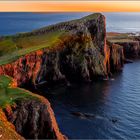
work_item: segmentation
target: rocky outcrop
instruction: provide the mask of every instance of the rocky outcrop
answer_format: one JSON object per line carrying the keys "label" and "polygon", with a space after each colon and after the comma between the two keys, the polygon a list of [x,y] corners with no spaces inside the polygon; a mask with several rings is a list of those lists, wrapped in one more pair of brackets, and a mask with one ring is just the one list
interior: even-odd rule
{"label": "rocky outcrop", "polygon": [[125,33],[118,33],[114,32],[111,32],[107,33],[107,40],[113,44],[115,44],[119,45],[123,47],[123,50],[126,63],[127,61],[128,63],[129,59],[138,58],[140,57],[140,36],[137,36],[137,34]]}
{"label": "rocky outcrop", "polygon": [[125,41],[127,42],[116,42],[116,44],[118,44],[122,46],[123,46],[124,50],[124,54],[126,58],[138,58],[140,55],[140,42],[138,41],[127,41],[129,42]]}
{"label": "rocky outcrop", "polygon": [[3,111],[2,110],[1,108],[0,110],[0,139],[2,140],[15,139],[24,140],[24,138],[18,134],[15,130],[14,124],[13,126],[10,122],[9,123]]}
{"label": "rocky outcrop", "polygon": [[[9,122],[11,122],[15,127],[16,132],[24,137],[24,138],[29,139],[55,139],[62,140],[66,138],[59,132],[58,126],[55,119],[54,114],[50,106],[50,103],[45,98],[38,96],[38,100],[36,99],[29,100],[27,99],[19,101],[13,106],[10,106],[5,109],[5,113]],[[36,96],[38,95],[33,95]]]}
{"label": "rocky outcrop", "polygon": [[112,73],[122,70],[122,68],[124,64],[125,57],[124,56],[124,50],[123,46],[120,46],[120,45],[108,42],[107,41],[107,45],[109,49],[110,54],[108,68],[108,74],[109,72]]}
{"label": "rocky outcrop", "polygon": [[103,78],[107,76],[110,72],[110,60],[114,62],[111,66],[112,69],[115,65],[115,69],[117,65],[117,70],[121,66],[119,61],[123,59],[116,57],[123,57],[122,51],[114,51],[117,50],[115,47],[107,47],[106,40],[106,32],[105,17],[100,14],[94,14],[87,17],[74,21],[63,23],[45,28],[38,30],[28,34],[29,35],[37,35],[48,32],[52,32],[58,30],[65,30],[65,35],[61,37],[59,42],[49,49],[47,48],[28,54],[20,58],[12,63],[0,66],[0,75],[5,74],[15,78],[19,86],[26,85],[31,85],[35,86],[42,83],[53,84],[59,82],[74,81],[78,80],[79,81],[89,81],[94,80],[97,78]]}
{"label": "rocky outcrop", "polygon": [[[8,137],[11,139],[19,139],[17,138],[23,139],[22,136],[27,139],[52,139],[63,140],[67,138],[63,136],[59,130],[58,125],[57,125],[53,111],[51,108],[49,101],[43,97],[36,94],[34,94],[26,90],[17,87],[15,81],[11,78],[7,76],[0,76],[0,100],[1,98],[0,106],[0,137],[7,139]],[[1,130],[4,126],[5,128]],[[7,133],[7,136],[4,134]],[[2,137],[1,135],[2,132]]]}

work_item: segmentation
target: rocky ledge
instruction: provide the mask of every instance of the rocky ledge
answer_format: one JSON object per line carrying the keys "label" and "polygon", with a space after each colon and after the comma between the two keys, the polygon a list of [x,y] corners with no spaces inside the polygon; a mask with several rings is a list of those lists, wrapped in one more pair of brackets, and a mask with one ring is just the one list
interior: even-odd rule
{"label": "rocky ledge", "polygon": [[48,100],[43,97],[36,94],[34,94],[26,90],[17,87],[15,80],[7,76],[0,76],[0,101],[1,99],[0,106],[0,138],[5,139],[25,139],[23,138],[30,139],[56,139],[60,140],[67,139],[61,133],[56,122],[53,111]]}
{"label": "rocky ledge", "polygon": [[[20,52],[25,49],[25,45],[26,43],[29,47],[29,43],[35,45],[34,41],[35,42],[34,38],[39,40],[41,43],[48,39],[51,35],[47,36],[48,38],[44,35],[61,32],[63,33],[57,37],[57,41],[49,44],[49,48],[47,45],[47,41],[43,48],[26,54],[16,58],[13,58],[12,61],[8,60],[2,59],[0,69],[0,74],[3,75],[3,74],[8,75],[14,78],[18,84],[18,86],[33,86],[35,87],[45,82],[47,86],[56,84],[61,82],[86,81],[90,81],[98,79],[102,79],[108,77],[115,69],[120,70],[123,65],[123,51],[120,45],[115,45],[115,47],[106,43],[106,25],[105,18],[101,13],[96,13],[80,19],[68,22],[61,23],[51,26],[34,31],[30,33],[27,33],[15,36],[12,39],[12,44],[19,47],[20,45],[19,52],[15,53],[14,57]],[[37,39],[42,35],[42,40]],[[34,49],[39,47],[38,46],[34,46],[33,50]],[[3,44],[5,44],[4,39],[2,39]],[[18,42],[23,42],[24,40],[24,44]],[[5,64],[6,61],[9,64]]]}
{"label": "rocky ledge", "polygon": [[113,43],[113,44],[117,44],[123,47],[123,48],[125,59],[130,59],[139,58],[140,56],[140,36],[134,35],[136,34],[128,33],[119,33],[109,32],[111,33],[107,33],[107,40]]}

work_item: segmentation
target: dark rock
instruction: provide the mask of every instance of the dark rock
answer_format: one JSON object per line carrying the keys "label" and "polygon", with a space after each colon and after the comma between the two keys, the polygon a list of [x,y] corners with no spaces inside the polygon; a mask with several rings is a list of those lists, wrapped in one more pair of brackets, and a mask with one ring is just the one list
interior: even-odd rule
{"label": "dark rock", "polygon": [[112,117],[112,118],[108,120],[110,121],[114,124],[118,122],[118,119],[116,117]]}
{"label": "dark rock", "polygon": [[[67,31],[64,37],[60,38],[61,41],[52,48],[51,49],[45,48],[41,50],[28,54],[20,58],[16,61],[12,63],[0,66],[0,74],[5,74],[10,76],[14,78],[17,82],[19,86],[29,87],[39,85],[43,82],[48,86],[53,85],[60,83],[66,83],[66,81],[74,82],[78,81],[83,82],[83,81],[88,82],[98,79],[102,79],[108,77],[112,72],[117,71],[121,69],[123,65],[123,55],[122,48],[118,45],[106,44],[106,38],[105,17],[98,13],[99,14],[94,14],[76,21],[66,22],[47,27],[33,32],[34,33],[27,33],[26,35],[42,34],[47,32],[51,32],[61,30]],[[24,36],[23,34],[20,36]]]}
{"label": "dark rock", "polygon": [[9,122],[10,122],[15,126],[16,132],[20,134],[22,136],[27,139],[54,139],[63,140],[67,138],[63,136],[59,130],[55,119],[54,114],[47,99],[37,95],[33,95],[33,96],[37,96],[38,99],[34,99],[34,98],[29,100],[27,99],[21,101],[17,101],[16,106],[13,108],[12,106],[10,113],[6,108],[5,113],[6,115]]}
{"label": "dark rock", "polygon": [[126,60],[125,58],[124,63],[133,63],[133,60],[127,59]]}
{"label": "dark rock", "polygon": [[72,115],[82,118],[89,119],[97,117],[96,116],[92,114],[88,113],[75,112],[71,112]]}

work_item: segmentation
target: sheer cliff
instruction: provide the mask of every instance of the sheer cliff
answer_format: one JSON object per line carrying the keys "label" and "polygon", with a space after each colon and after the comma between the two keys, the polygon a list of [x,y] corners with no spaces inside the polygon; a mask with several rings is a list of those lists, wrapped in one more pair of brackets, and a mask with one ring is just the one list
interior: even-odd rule
{"label": "sheer cliff", "polygon": [[[52,43],[53,44],[47,43],[51,46],[45,47],[36,51],[31,52],[21,56],[21,57],[7,64],[2,63],[0,67],[0,75],[5,74],[10,76],[14,78],[17,82],[19,86],[26,85],[31,85],[35,86],[42,83],[53,84],[58,82],[75,81],[89,81],[94,80],[98,78],[104,78],[108,76],[113,68],[117,65],[121,66],[120,63],[123,63],[122,51],[120,51],[120,47],[116,46],[114,47],[106,45],[106,32],[105,17],[99,13],[90,15],[81,19],[62,23],[51,26],[37,30],[33,32],[19,35],[14,37],[15,45],[19,45],[18,42],[24,39],[25,44],[34,43],[33,39],[30,38],[37,38],[37,36],[41,36],[45,34],[50,34],[56,32],[62,32],[62,34],[58,37],[57,41]],[[44,42],[49,39],[44,37]],[[26,46],[20,44],[22,48]],[[110,60],[111,62],[111,68],[110,65]]]}
{"label": "sheer cliff", "polygon": [[56,122],[53,111],[48,100],[43,97],[36,94],[34,94],[26,90],[17,87],[16,81],[13,79],[7,76],[0,76],[0,135],[2,139],[25,139],[23,138],[32,139],[55,139],[62,140],[66,138],[61,134],[61,133]]}

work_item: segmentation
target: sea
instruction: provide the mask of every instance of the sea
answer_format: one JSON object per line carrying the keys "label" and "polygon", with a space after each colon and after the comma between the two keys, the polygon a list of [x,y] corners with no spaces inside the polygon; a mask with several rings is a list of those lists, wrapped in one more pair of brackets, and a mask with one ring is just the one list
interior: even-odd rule
{"label": "sea", "polygon": [[[58,23],[58,22],[62,22],[80,18],[90,14],[93,14],[88,12],[82,13],[27,13],[29,12],[23,13],[17,13],[11,12],[13,13],[5,12],[6,13],[1,12],[0,15],[0,35],[9,35],[23,32],[27,32],[46,26]],[[106,17],[106,24],[107,32],[134,32],[132,33],[139,32],[140,30],[140,12],[138,13],[132,12],[134,13],[123,13],[119,12],[117,13],[101,13],[104,14]]]}
{"label": "sea", "polygon": [[[54,111],[57,122],[61,132],[65,135],[70,139],[140,139],[140,60],[136,60],[134,63],[126,64],[125,65],[122,72],[115,74],[113,78],[107,81],[99,81],[88,84],[74,84],[70,87],[61,87],[50,90],[46,89],[43,89],[42,94],[47,97],[51,104]],[[87,15],[92,13],[0,13],[0,36],[7,35],[16,34],[22,32],[26,32],[30,31],[46,26],[69,20],[80,18]],[[140,13],[103,13],[106,17],[107,32],[122,32],[120,33],[129,32],[127,33],[134,32],[132,33],[140,32]]]}

